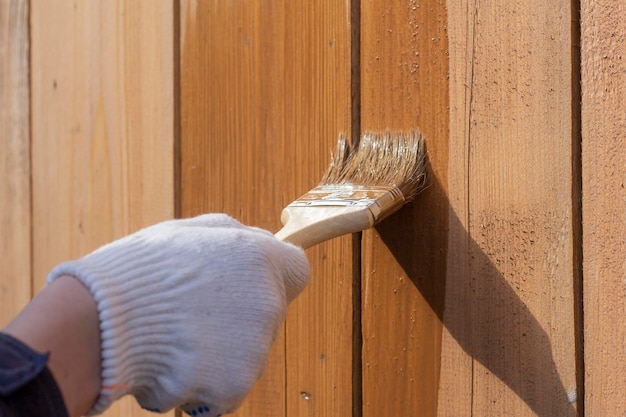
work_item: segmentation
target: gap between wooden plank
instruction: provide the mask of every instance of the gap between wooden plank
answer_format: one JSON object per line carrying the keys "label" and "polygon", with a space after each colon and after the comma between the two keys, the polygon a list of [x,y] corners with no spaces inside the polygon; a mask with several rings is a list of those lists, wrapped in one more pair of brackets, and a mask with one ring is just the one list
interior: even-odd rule
{"label": "gap between wooden plank", "polygon": [[572,96],[571,100],[572,112],[572,194],[573,270],[574,274],[573,278],[574,302],[574,334],[575,344],[577,407],[579,417],[584,417],[585,384],[584,345],[583,279],[583,230],[582,207],[582,157],[581,104],[582,100],[581,89],[581,56],[580,45],[581,41],[580,20],[580,0],[571,0],[571,29],[572,33],[571,38]]}
{"label": "gap between wooden plank", "polygon": [[[182,215],[181,192],[181,75],[181,47],[182,33],[181,8],[180,1],[173,1],[173,90],[173,112],[173,125],[174,129],[173,136],[173,171],[174,217],[179,219]],[[180,411],[177,411],[177,417],[180,417]]]}
{"label": "gap between wooden plank", "polygon": [[361,291],[362,289],[362,270],[361,265],[362,259],[361,255],[362,239],[362,233],[355,233],[352,240],[353,250],[353,257],[352,261],[353,267],[353,287],[352,291],[353,313],[352,340],[353,340],[352,361],[352,417],[362,417],[363,410],[362,363],[362,348],[363,344],[362,333],[362,311],[361,313],[362,299]]}
{"label": "gap between wooden plank", "polygon": [[[181,9],[180,1],[177,0],[173,2],[173,68],[173,112],[174,110],[173,119],[173,172],[174,218],[182,218],[181,189],[181,76],[181,45],[182,35],[181,31],[182,25],[180,8]],[[183,413],[180,409],[176,409],[174,417],[183,417]]]}
{"label": "gap between wooden plank", "polygon": [[361,134],[361,32],[361,0],[351,0],[350,7],[350,21],[351,39],[350,43],[351,51],[351,91],[352,101],[351,105],[352,131],[352,145],[358,145]]}
{"label": "gap between wooden plank", "polygon": [[[361,265],[362,259],[362,233],[355,233],[352,242],[353,258],[352,262],[353,268],[353,277],[352,300],[353,306],[352,347],[352,417],[363,417],[363,395],[362,352],[363,346],[362,323],[362,269]],[[358,145],[361,134],[361,15],[361,0],[351,0],[350,7],[350,26],[351,38],[350,42],[351,54],[351,112],[352,146]]]}

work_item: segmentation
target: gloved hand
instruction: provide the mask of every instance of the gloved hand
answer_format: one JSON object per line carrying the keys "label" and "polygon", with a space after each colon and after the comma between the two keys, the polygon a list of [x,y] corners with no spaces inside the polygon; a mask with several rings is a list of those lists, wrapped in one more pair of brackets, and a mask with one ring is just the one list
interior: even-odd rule
{"label": "gloved hand", "polygon": [[116,399],[127,394],[133,394],[143,408],[162,412],[177,407],[191,415],[216,416],[235,411],[265,369],[268,352],[284,319],[287,304],[306,286],[309,273],[308,263],[301,249],[279,241],[267,231],[243,225],[225,215],[212,214],[189,219],[168,221],[152,226],[102,247],[81,259],[59,265],[48,275],[48,283],[63,275],[71,275],[79,279],[91,292],[97,304],[101,330],[102,384],[100,395],[88,415],[100,414]]}

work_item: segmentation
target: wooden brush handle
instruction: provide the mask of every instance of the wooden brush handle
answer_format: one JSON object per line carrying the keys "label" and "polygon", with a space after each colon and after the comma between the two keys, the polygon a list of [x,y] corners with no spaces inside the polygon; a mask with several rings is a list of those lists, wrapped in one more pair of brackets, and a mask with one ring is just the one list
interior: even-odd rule
{"label": "wooden brush handle", "polygon": [[374,217],[367,207],[360,207],[346,206],[342,207],[332,206],[312,206],[298,207],[288,206],[282,211],[281,218],[284,227],[274,235],[280,240],[291,243],[306,249],[324,241],[346,234],[362,231],[374,225]]}

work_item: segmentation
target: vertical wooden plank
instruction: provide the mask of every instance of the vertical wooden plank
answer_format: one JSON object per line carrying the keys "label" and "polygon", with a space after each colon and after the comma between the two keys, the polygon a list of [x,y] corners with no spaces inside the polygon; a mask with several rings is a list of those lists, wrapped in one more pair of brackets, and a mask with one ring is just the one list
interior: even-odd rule
{"label": "vertical wooden plank", "polygon": [[0,5],[0,177],[0,261],[3,270],[0,276],[0,329],[29,301],[32,292],[30,240],[31,225],[30,212],[30,152],[29,105],[29,48],[28,25],[28,2],[24,0],[1,0]]}
{"label": "vertical wooden plank", "polygon": [[626,152],[624,146],[626,134],[626,119],[624,109],[626,105],[626,62],[626,31],[623,23],[626,18],[626,9],[620,0],[595,0],[582,2],[581,14],[582,96],[583,222],[584,322],[585,362],[585,415],[626,416],[626,302]]}
{"label": "vertical wooden plank", "polygon": [[[285,18],[285,57],[292,60],[286,66],[286,121],[284,135],[287,144],[285,160],[296,157],[276,175],[286,175],[297,170],[299,165],[306,164],[308,169],[291,181],[297,192],[283,190],[283,201],[287,203],[316,184],[330,162],[330,151],[334,149],[340,131],[351,135],[351,25],[350,2],[301,0],[297,2],[286,0],[284,4],[287,12]],[[287,401],[286,416],[351,416],[353,404],[353,307],[353,280],[360,267],[354,265],[353,252],[359,248],[353,246],[352,236],[345,236],[309,250],[308,255],[312,265],[311,281],[308,288],[290,309],[286,325],[286,377]]]}
{"label": "vertical wooden plank", "polygon": [[[208,212],[225,212],[246,223],[270,229],[276,228],[277,199],[284,180],[273,169],[282,162],[279,145],[284,134],[280,121],[269,117],[259,117],[258,103],[265,103],[267,115],[284,112],[283,98],[284,90],[281,64],[284,60],[282,38],[275,37],[276,44],[264,39],[257,20],[260,10],[254,8],[252,2],[205,2],[189,0],[181,3],[181,194],[181,215],[186,217]],[[261,381],[237,414],[242,416],[253,415],[285,416],[285,343],[283,330],[279,336],[269,359],[268,367]],[[281,10],[272,3],[268,3],[268,13],[274,10],[277,23],[263,25],[271,33],[281,30]],[[257,62],[266,53],[273,57],[262,64]]]}
{"label": "vertical wooden plank", "polygon": [[[283,1],[257,2],[246,0],[223,2],[204,2],[189,0],[182,3],[181,76],[181,178],[182,215],[189,216],[207,212],[225,212],[245,223],[275,231],[279,229],[280,212],[285,205],[315,185],[320,179],[340,131],[350,134],[350,79],[349,10],[346,5],[335,2]],[[265,375],[236,415],[245,416],[351,415],[352,339],[352,248],[350,236],[311,249],[308,253],[312,268],[311,284],[289,310],[285,327],[274,346]]]}
{"label": "vertical wooden plank", "polygon": [[[33,251],[36,288],[41,288],[48,271],[57,263],[83,255],[104,243],[174,215],[174,7],[172,1],[108,1],[86,2],[85,1],[32,2],[32,117]],[[149,413],[139,410],[133,399],[117,402],[108,412],[106,416],[141,416]]]}
{"label": "vertical wooden plank", "polygon": [[444,328],[442,338],[441,368],[437,416],[473,417],[473,349],[471,344],[473,323],[466,313],[472,310],[473,302],[469,264],[471,259],[469,228],[469,189],[468,185],[470,112],[473,63],[471,55],[474,41],[474,0],[460,0],[448,8],[449,61],[449,113],[450,123],[449,134],[450,146],[448,167],[449,211],[449,232],[447,270],[445,281],[445,305],[443,317]]}
{"label": "vertical wooden plank", "polygon": [[363,416],[435,416],[440,365],[441,321],[446,268],[448,205],[446,197],[448,149],[448,68],[445,1],[380,1],[367,0],[362,2],[361,49],[361,64],[362,130],[407,130],[418,127],[425,136],[431,167],[429,174],[430,188],[417,197],[417,201],[363,235],[363,278],[362,317],[363,329]]}
{"label": "vertical wooden plank", "polygon": [[450,233],[441,375],[438,416],[576,416],[576,375],[574,293],[575,267],[574,246],[577,242],[574,208],[577,204],[572,175],[576,161],[573,104],[572,76],[575,72],[572,54],[572,4],[569,0],[549,3],[539,1],[477,2],[470,0],[449,5],[451,96],[450,133]]}

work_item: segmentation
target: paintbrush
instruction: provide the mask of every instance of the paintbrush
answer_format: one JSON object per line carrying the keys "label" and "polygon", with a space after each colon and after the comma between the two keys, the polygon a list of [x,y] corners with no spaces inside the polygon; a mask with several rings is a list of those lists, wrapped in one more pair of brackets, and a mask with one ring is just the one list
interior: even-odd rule
{"label": "paintbrush", "polygon": [[412,131],[407,134],[387,131],[382,133],[367,132],[363,134],[357,146],[351,150],[344,134],[340,136],[337,147],[331,163],[319,185],[285,207],[281,215],[281,221],[284,226],[275,236],[279,239],[299,246],[306,249],[322,242],[345,234],[359,232],[375,225],[398,210],[406,203],[412,200],[425,186],[425,154],[423,137],[418,131]]}

